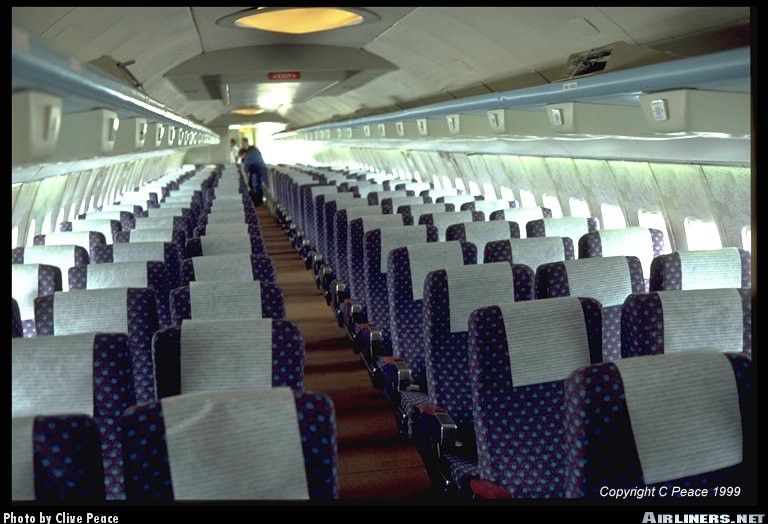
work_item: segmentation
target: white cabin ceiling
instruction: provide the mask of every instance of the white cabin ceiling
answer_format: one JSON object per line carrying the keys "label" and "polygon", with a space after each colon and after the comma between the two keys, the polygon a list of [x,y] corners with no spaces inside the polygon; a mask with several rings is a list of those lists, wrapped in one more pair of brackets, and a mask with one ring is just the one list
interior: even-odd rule
{"label": "white cabin ceiling", "polygon": [[207,123],[228,111],[221,101],[190,101],[162,76],[172,68],[202,53],[244,46],[292,44],[341,46],[362,49],[387,60],[399,68],[346,93],[330,97],[317,96],[289,107],[282,107],[279,112],[295,127],[365,110],[388,107],[435,96],[454,98],[449,92],[473,86],[489,91],[482,83],[562,66],[570,54],[621,40],[641,46],[726,26],[749,18],[749,7],[675,7],[368,7],[383,18],[375,23],[308,35],[286,35],[215,25],[215,20],[245,7],[13,7],[13,22],[50,42],[56,49],[86,62],[108,54],[118,61],[136,60],[128,69],[141,82],[149,95],[177,112]]}

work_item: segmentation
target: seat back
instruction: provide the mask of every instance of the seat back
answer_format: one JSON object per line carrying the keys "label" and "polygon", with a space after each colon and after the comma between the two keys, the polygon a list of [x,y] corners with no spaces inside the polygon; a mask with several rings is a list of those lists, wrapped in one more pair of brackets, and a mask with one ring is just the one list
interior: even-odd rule
{"label": "seat back", "polygon": [[457,195],[442,196],[437,198],[435,202],[438,203],[452,204],[455,210],[460,210],[462,206],[471,202],[480,201],[477,197],[467,194]]}
{"label": "seat back", "polygon": [[[317,241],[316,250],[327,257],[331,257],[329,253],[331,246],[327,245],[328,228],[333,226],[327,226],[327,217],[332,216],[329,204],[333,202],[351,200],[356,198],[352,192],[337,192],[335,193],[329,193],[321,194],[315,197],[315,215],[314,222],[315,234]],[[337,209],[334,206],[333,213]],[[328,212],[325,211],[328,207]]]}
{"label": "seat back", "polygon": [[438,228],[438,235],[439,241],[445,241],[447,236],[447,230],[450,226],[466,222],[483,221],[483,217],[482,213],[467,211],[452,211],[446,212],[430,213],[422,215],[419,219],[419,223],[433,225]]}
{"label": "seat back", "polygon": [[694,251],[681,251],[655,257],[651,263],[650,276],[650,291],[686,290],[727,288],[751,288],[751,253],[745,250],[737,248],[725,248],[718,250]]}
{"label": "seat back", "polygon": [[425,280],[429,272],[449,267],[476,263],[476,249],[473,244],[458,242],[425,242],[427,243],[412,244],[392,250],[388,255],[387,278],[387,287],[393,355],[405,359],[411,370],[412,381],[419,385],[426,385],[424,370],[424,355],[422,326],[423,322],[423,304]]}
{"label": "seat back", "polygon": [[226,235],[239,235],[246,234],[253,237],[257,237],[261,238],[261,231],[259,226],[243,222],[238,222],[234,223],[222,223],[202,225],[195,228],[193,237],[198,238],[203,237],[208,235],[213,236]]}
{"label": "seat back", "polygon": [[52,296],[54,292],[62,290],[62,276],[59,267],[42,264],[12,264],[12,297],[16,300],[23,327],[23,333],[25,337],[34,337],[36,333],[34,317],[34,299],[40,296]]}
{"label": "seat back", "polygon": [[33,238],[33,244],[36,246],[69,246],[74,245],[79,246],[86,250],[90,256],[93,252],[93,248],[97,245],[103,245],[107,243],[103,234],[99,232],[91,231],[71,231],[69,232],[56,232],[38,235]]}
{"label": "seat back", "polygon": [[472,264],[452,267],[431,272],[427,275],[424,287],[423,310],[423,320],[424,346],[427,386],[431,403],[446,409],[457,424],[470,429],[473,425],[471,401],[470,378],[468,367],[468,327],[470,313],[476,309],[490,305],[533,300],[533,272],[526,266],[515,266],[506,261],[481,265]]}
{"label": "seat back", "polygon": [[[188,236],[192,234],[192,224],[188,218],[181,216],[162,216],[156,217],[137,218],[135,228],[131,233],[132,234],[138,231],[146,229],[175,229],[183,231]],[[142,239],[143,242],[150,239]]]}
{"label": "seat back", "polygon": [[[83,333],[73,335],[15,339],[12,344],[12,417],[34,417],[40,415],[86,414],[93,417],[100,435],[104,475],[99,477],[109,499],[124,498],[122,452],[116,423],[118,418],[130,406],[136,403],[130,339],[126,333]],[[55,373],[50,370],[66,370],[66,373]]]}
{"label": "seat back", "polygon": [[71,290],[88,290],[118,288],[148,288],[154,290],[157,301],[157,310],[160,323],[164,327],[170,324],[170,309],[169,305],[170,279],[164,262],[154,261],[125,262],[94,264],[70,268],[68,277]]}
{"label": "seat back", "polygon": [[488,242],[485,247],[484,262],[510,261],[516,264],[526,264],[535,272],[540,265],[553,262],[574,259],[574,247],[569,238],[555,237],[540,237],[536,238],[513,238],[506,240]]}
{"label": "seat back", "polygon": [[434,213],[442,213],[455,210],[452,204],[436,203],[434,204],[420,204],[402,205],[394,208],[394,212],[401,213],[403,214],[405,223],[409,225],[416,225],[420,223],[420,220],[423,215]]}
{"label": "seat back", "polygon": [[375,216],[379,217],[384,216],[380,206],[370,205],[363,205],[354,207],[338,209],[334,217],[334,243],[335,255],[334,260],[336,264],[333,266],[336,273],[337,278],[348,284],[350,283],[349,248],[349,224],[354,220],[361,217],[371,216]]}
{"label": "seat back", "polygon": [[623,305],[626,299],[634,293],[644,293],[644,286],[640,261],[635,257],[606,257],[602,258],[572,260],[541,265],[536,273],[535,294],[537,298],[546,298],[572,296],[587,296],[598,300],[602,307],[603,359],[607,361],[621,358],[622,353],[621,334],[621,322]]}
{"label": "seat back", "polygon": [[325,203],[325,215],[324,219],[326,252],[322,253],[327,257],[328,262],[337,272],[338,270],[336,235],[336,225],[335,218],[338,211],[360,207],[374,207],[368,205],[367,200],[360,198],[347,198],[349,199],[334,200]]}
{"label": "seat back", "polygon": [[331,194],[339,192],[338,186],[329,184],[327,185],[308,186],[304,192],[303,201],[303,229],[312,246],[317,247],[317,240],[315,222],[316,213],[315,208],[315,198],[320,195]]}
{"label": "seat back", "polygon": [[552,214],[549,208],[542,207],[524,208],[515,207],[495,211],[490,214],[490,220],[503,220],[512,221],[518,223],[520,230],[520,238],[527,238],[527,223],[534,220],[538,220],[544,218],[551,218]]}
{"label": "seat back", "polygon": [[484,214],[484,220],[489,221],[493,212],[516,207],[516,201],[496,200],[483,200],[481,201],[472,201],[464,203],[460,207],[461,210],[467,210],[483,212]]}
{"label": "seat back", "polygon": [[420,205],[424,203],[423,197],[419,196],[401,196],[395,197],[387,195],[380,195],[379,198],[383,212],[387,214],[397,213],[400,206]]}
{"label": "seat back", "polygon": [[210,235],[189,239],[186,245],[186,257],[233,254],[240,253],[264,254],[264,247],[261,237],[253,235],[240,233],[242,234],[224,235]]}
{"label": "seat back", "polygon": [[116,220],[120,222],[122,232],[123,231],[130,231],[135,226],[135,215],[141,215],[141,207],[136,214],[132,205],[130,210],[124,210],[116,209],[110,210],[106,209],[88,212],[81,216],[86,219],[99,219]]}
{"label": "seat back", "polygon": [[158,328],[157,303],[154,290],[146,288],[118,288],[114,289],[82,290],[56,293],[52,296],[35,298],[35,320],[38,337],[53,335],[57,336],[99,332],[116,333],[126,333],[129,338],[135,396],[137,402],[144,402],[154,398],[154,374],[151,352],[151,343],[152,335]]}
{"label": "seat back", "polygon": [[386,227],[370,230],[364,234],[364,270],[366,301],[368,308],[368,321],[377,326],[385,337],[390,337],[390,324],[389,301],[387,289],[388,259],[391,252],[395,249],[414,244],[420,244],[426,242],[437,242],[437,232],[435,226],[420,225],[416,226]]}
{"label": "seat back", "polygon": [[64,222],[60,224],[60,232],[68,231],[75,232],[99,232],[103,234],[107,244],[113,243],[115,235],[123,230],[119,220],[101,219],[77,219],[70,222]]}
{"label": "seat back", "polygon": [[[350,220],[348,215],[349,228],[348,237],[348,254],[347,265],[350,296],[363,303],[367,303],[364,261],[364,234],[371,230],[384,227],[398,227],[403,225],[403,216],[399,214],[382,215],[369,215],[356,218]],[[348,210],[350,211],[369,209],[361,207]]]}
{"label": "seat back", "polygon": [[528,222],[526,228],[527,237],[565,237],[570,239],[575,247],[577,246],[580,238],[584,235],[591,232],[595,232],[599,230],[599,220],[594,217],[585,218],[581,217],[563,217],[559,218],[545,218]]}
{"label": "seat back", "polygon": [[250,281],[254,280],[271,282],[275,282],[275,269],[272,260],[264,255],[254,255],[246,253],[237,254],[201,256],[184,259],[181,268],[181,285],[188,285],[192,281],[230,281],[235,280]]}
{"label": "seat back", "polygon": [[387,212],[383,205],[383,198],[391,198],[404,197],[408,196],[407,191],[403,190],[394,190],[388,191],[381,189],[380,190],[369,192],[366,197],[370,205],[381,205],[385,213],[391,213],[391,205]]}
{"label": "seat back", "polygon": [[183,319],[206,319],[215,320],[236,317],[268,318],[279,319],[285,316],[283,292],[275,283],[252,281],[203,281],[201,282],[190,282],[189,285],[177,288],[171,291],[170,298],[171,320],[173,325],[178,326]]}
{"label": "seat back", "polygon": [[102,462],[98,427],[92,418],[85,415],[60,415],[56,416],[40,416],[12,417],[11,422],[12,457],[11,497],[13,501],[36,501],[46,503],[67,503],[92,504],[105,501],[104,467]]}
{"label": "seat back", "polygon": [[159,398],[210,390],[264,388],[285,386],[295,389],[303,389],[304,342],[300,332],[294,324],[283,319],[253,318],[238,318],[231,315],[225,319],[184,319],[179,326],[155,332],[153,339],[153,350]]}
{"label": "seat back", "polygon": [[566,462],[564,495],[571,498],[601,498],[600,487],[609,486],[613,489],[656,487],[649,497],[682,496],[671,491],[673,487],[697,488],[738,485],[746,501],[755,495],[755,487],[749,479],[756,479],[756,465],[754,374],[750,358],[742,354],[724,354],[708,351],[694,351],[625,359],[586,367],[574,372],[565,383]]}
{"label": "seat back", "polygon": [[718,289],[663,291],[629,296],[624,303],[621,319],[621,346],[622,358],[693,350],[707,348],[722,352],[743,352],[751,356],[752,350],[752,297],[749,289],[722,288]]}
{"label": "seat back", "polygon": [[653,258],[661,255],[664,248],[664,237],[662,232],[655,229],[639,227],[630,227],[625,229],[609,230],[603,230],[589,233],[581,237],[578,246],[579,258],[619,256],[635,256],[640,260],[647,289],[651,266]]}
{"label": "seat back", "polygon": [[481,308],[471,314],[469,322],[469,365],[480,477],[502,486],[516,498],[540,498],[563,497],[565,437],[562,413],[564,381],[576,368],[601,361],[601,324],[599,303],[592,299],[569,297],[546,300],[535,300]]}
{"label": "seat back", "polygon": [[[67,275],[70,268],[76,265],[89,264],[89,258],[88,251],[80,246],[70,245],[66,245],[46,246],[42,245],[40,246],[31,246],[16,248],[12,249],[12,264],[42,264],[57,267],[62,275],[62,290],[68,291],[68,279],[63,278],[63,275]],[[98,249],[103,246],[96,246],[94,252]]]}
{"label": "seat back", "polygon": [[[131,408],[120,421],[126,454],[126,483],[129,501],[212,500],[338,499],[338,468],[335,414],[332,401],[327,395],[276,388],[272,389],[206,392],[169,398]],[[217,451],[213,461],[199,461],[195,455],[208,452],[214,445]]]}
{"label": "seat back", "polygon": [[445,237],[447,241],[456,240],[470,242],[476,245],[478,255],[478,264],[484,263],[484,258],[485,248],[488,243],[493,241],[519,238],[520,231],[516,222],[496,221],[475,221],[449,225],[446,230]]}
{"label": "seat back", "polygon": [[173,289],[178,287],[180,264],[181,257],[177,245],[172,242],[129,242],[125,243],[117,243],[113,245],[97,246],[94,251],[93,264],[150,261],[159,261],[165,264],[169,279],[169,287]]}

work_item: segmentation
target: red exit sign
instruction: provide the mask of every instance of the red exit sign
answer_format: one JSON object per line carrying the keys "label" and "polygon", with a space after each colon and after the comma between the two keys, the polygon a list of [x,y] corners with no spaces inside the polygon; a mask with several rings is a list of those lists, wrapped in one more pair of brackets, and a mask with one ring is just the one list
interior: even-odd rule
{"label": "red exit sign", "polygon": [[269,72],[267,77],[271,80],[298,80],[301,76],[301,72]]}

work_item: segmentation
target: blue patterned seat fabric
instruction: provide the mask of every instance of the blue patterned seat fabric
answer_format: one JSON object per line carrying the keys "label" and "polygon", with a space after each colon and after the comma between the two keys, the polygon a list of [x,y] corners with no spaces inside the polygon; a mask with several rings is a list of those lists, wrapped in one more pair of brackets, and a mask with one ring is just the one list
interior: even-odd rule
{"label": "blue patterned seat fabric", "polygon": [[[162,406],[162,401],[155,401],[130,408],[120,420],[123,442],[126,470],[126,487],[129,502],[170,501],[174,499],[173,487],[166,443]],[[317,393],[294,391],[296,409],[310,500],[327,500],[338,499],[339,493],[336,419],[332,401],[327,395]],[[258,440],[258,436],[248,435],[248,439],[256,439],[260,445],[268,445],[268,441]]]}
{"label": "blue patterned seat fabric", "polygon": [[[28,265],[14,264],[12,267],[12,273],[19,268],[37,265],[37,285],[36,296],[51,296],[58,291],[62,291],[62,276],[60,267],[43,264],[34,264]],[[23,301],[21,305],[25,311],[32,315],[30,318],[21,318],[23,337],[28,338],[35,337],[37,333],[36,330],[34,316],[34,305],[30,302]],[[35,290],[20,290],[21,295],[16,295],[22,297],[28,297],[30,293],[35,294]],[[14,302],[17,308],[17,312],[21,315],[18,302]]]}
{"label": "blue patterned seat fabric", "polygon": [[[285,315],[284,300],[283,290],[274,283],[266,282],[259,282],[261,295],[260,315],[264,318],[282,319]],[[173,327],[181,324],[182,320],[191,318],[191,307],[189,285],[171,290],[170,299],[171,323]]]}
{"label": "blue patterned seat fabric", "polygon": [[12,332],[12,338],[21,337],[23,336],[23,329],[22,322],[20,316],[19,307],[17,302],[15,299],[11,298],[12,303],[11,306]]}
{"label": "blue patterned seat fabric", "polygon": [[[549,366],[533,359],[513,370],[510,361],[510,350],[526,352],[526,348],[515,348],[516,338],[524,330],[528,339],[536,340],[534,333],[546,333],[547,337],[565,335],[574,347],[583,348],[584,341],[575,339],[573,330],[581,328],[547,315],[523,327],[514,312],[529,308],[555,307],[551,301],[574,301],[565,303],[569,311],[581,308],[589,355],[586,364],[601,362],[601,307],[595,300],[586,298],[563,298],[544,301],[527,301],[514,304],[481,308],[471,314],[469,324],[469,364],[478,458],[478,472],[481,478],[492,482],[505,489],[515,498],[560,498],[564,497],[565,455],[565,428],[562,412],[566,374],[560,379],[516,385],[515,375],[520,374],[546,375],[550,373]],[[571,348],[546,346],[543,341],[535,353],[546,354],[550,363]],[[506,333],[506,321],[512,322],[517,333]]]}
{"label": "blue patterned seat fabric", "polygon": [[[654,258],[651,265],[650,284],[650,291],[686,290],[691,289],[683,280],[681,259],[679,251],[664,255],[660,255]],[[737,250],[739,254],[740,264],[730,267],[723,267],[721,272],[740,273],[741,277],[741,288],[751,288],[752,284],[751,273],[751,253],[743,249],[735,248],[730,248]],[[722,287],[718,285],[712,287]]]}
{"label": "blue patterned seat fabric", "polygon": [[[673,493],[672,488],[713,488],[719,486],[739,486],[746,500],[755,495],[747,479],[756,478],[755,463],[755,409],[754,372],[750,358],[742,354],[724,354],[734,373],[741,419],[743,443],[743,461],[739,464],[708,472],[651,484],[645,484],[632,427],[621,373],[616,364],[612,362],[588,366],[573,373],[564,384],[564,418],[566,451],[564,459],[566,474],[563,496],[570,498],[605,499],[599,494],[602,487],[609,486],[613,489],[655,487],[655,496],[659,495],[662,487],[666,488],[667,498],[681,496]],[[664,356],[649,356],[642,359],[664,359]],[[665,361],[656,361],[654,365],[666,365]],[[646,371],[652,373],[653,367]]]}

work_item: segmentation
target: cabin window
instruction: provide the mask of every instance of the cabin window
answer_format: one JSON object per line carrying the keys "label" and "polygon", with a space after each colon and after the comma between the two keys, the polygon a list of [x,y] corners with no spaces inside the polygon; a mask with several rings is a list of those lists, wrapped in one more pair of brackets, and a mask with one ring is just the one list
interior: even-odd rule
{"label": "cabin window", "polygon": [[505,186],[501,186],[500,189],[501,196],[503,200],[510,201],[515,201],[515,199],[513,191],[509,188]]}
{"label": "cabin window", "polygon": [[452,186],[450,178],[448,176],[444,175],[442,178],[442,188],[445,189],[450,189],[454,186]]}
{"label": "cabin window", "polygon": [[18,235],[19,227],[17,226],[13,226],[12,231],[12,243],[11,247],[13,248],[17,247]]}
{"label": "cabin window", "polygon": [[722,244],[718,230],[717,225],[713,222],[698,219],[687,216],[684,220],[684,225],[688,250],[705,250],[722,249]]}
{"label": "cabin window", "polygon": [[551,209],[553,219],[554,218],[562,218],[563,216],[562,210],[560,205],[559,200],[556,196],[545,194],[543,194],[542,199],[543,207]]}
{"label": "cabin window", "polygon": [[460,191],[462,194],[466,192],[466,188],[464,183],[462,179],[457,177],[455,180],[455,185],[456,189]]}
{"label": "cabin window", "polygon": [[482,195],[482,192],[478,184],[474,181],[469,181],[468,186],[469,184],[469,190],[470,194],[474,196],[478,196]]}
{"label": "cabin window", "polygon": [[520,196],[521,206],[524,208],[530,208],[537,207],[536,201],[533,193],[524,189],[520,189]]}
{"label": "cabin window", "polygon": [[56,221],[56,227],[58,227],[65,219],[65,209],[62,207],[59,212]]}
{"label": "cabin window", "polygon": [[744,226],[741,231],[742,247],[746,250],[751,252],[751,226]]}
{"label": "cabin window", "polygon": [[420,183],[423,181],[421,176],[418,170],[416,170],[415,172],[414,170],[413,176],[416,181]]}
{"label": "cabin window", "polygon": [[440,179],[437,175],[433,175],[432,177],[433,183],[434,188],[440,190],[438,189],[442,189],[442,185]]}
{"label": "cabin window", "polygon": [[656,229],[660,231],[664,234],[664,247],[663,252],[667,253],[671,251],[671,245],[663,215],[659,212],[652,212],[641,208],[638,212],[638,222],[639,226],[643,227]]}
{"label": "cabin window", "polygon": [[619,206],[603,203],[601,207],[602,222],[605,229],[621,229],[626,228],[626,222],[622,210]]}
{"label": "cabin window", "polygon": [[494,188],[492,184],[486,183],[484,183],[483,186],[485,200],[496,200],[497,196]]}
{"label": "cabin window", "polygon": [[28,226],[27,237],[25,244],[25,246],[29,246],[33,245],[33,242],[35,234],[36,221],[35,219],[31,219]]}
{"label": "cabin window", "polygon": [[51,221],[52,211],[49,211],[45,217],[41,227],[41,233],[45,234],[51,231]]}
{"label": "cabin window", "polygon": [[588,203],[584,200],[579,199],[575,198],[570,198],[569,203],[570,215],[573,217],[580,217],[587,218],[591,217],[591,215]]}

